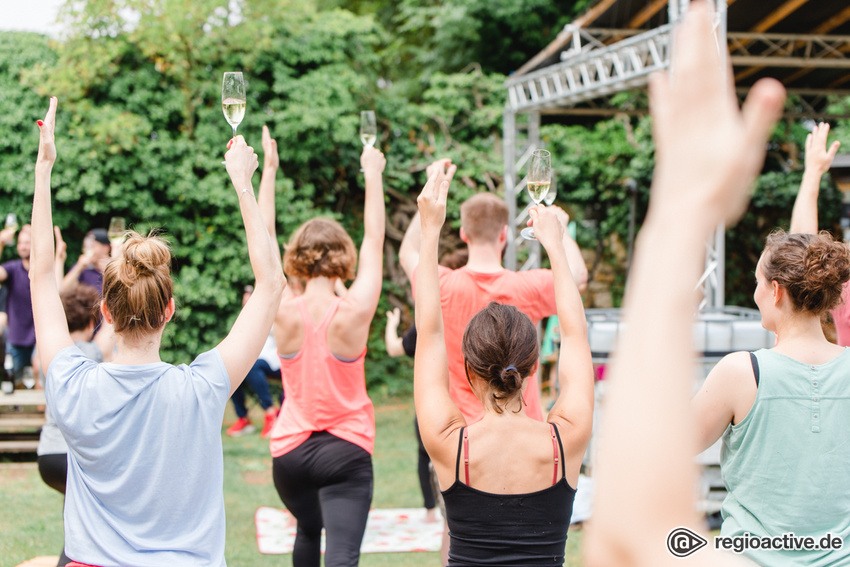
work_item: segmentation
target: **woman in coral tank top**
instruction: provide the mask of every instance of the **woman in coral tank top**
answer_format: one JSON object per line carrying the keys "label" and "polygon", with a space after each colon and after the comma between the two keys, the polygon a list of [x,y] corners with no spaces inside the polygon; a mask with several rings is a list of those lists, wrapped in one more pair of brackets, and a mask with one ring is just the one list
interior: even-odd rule
{"label": "woman in coral tank top", "polygon": [[[307,281],[302,295],[286,294],[280,304],[274,326],[286,398],[270,437],[274,482],[281,499],[299,523],[292,557],[295,567],[318,567],[320,563],[320,541],[323,526],[327,535],[325,566],[356,566],[372,496],[373,476],[371,458],[375,437],[374,411],[365,387],[364,362],[369,329],[380,296],[382,281],[382,256],[385,220],[382,180],[385,158],[381,152],[368,146],[360,157],[366,183],[363,238],[356,278],[357,253],[351,238],[337,222],[324,218],[311,219],[296,230],[287,245],[284,257],[285,273]],[[270,231],[274,236],[273,179],[270,187],[261,187],[260,200]],[[277,155],[275,143],[264,134],[265,164],[273,163]],[[335,282],[355,278],[344,297],[335,295]]]}

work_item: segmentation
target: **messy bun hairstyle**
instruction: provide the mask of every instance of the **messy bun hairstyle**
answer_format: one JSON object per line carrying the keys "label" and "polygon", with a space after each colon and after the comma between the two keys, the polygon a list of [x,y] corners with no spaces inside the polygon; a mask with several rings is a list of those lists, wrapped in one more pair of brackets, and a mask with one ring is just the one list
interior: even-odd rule
{"label": "messy bun hairstyle", "polygon": [[130,230],[123,244],[122,255],[111,260],[104,271],[103,284],[103,299],[113,319],[115,332],[137,337],[159,330],[166,323],[166,310],[172,297],[172,282],[170,274],[171,253],[168,244],[158,236],[150,234],[146,237]]}
{"label": "messy bun hairstyle", "polygon": [[835,241],[830,234],[824,231],[816,235],[795,233],[791,234],[779,230],[768,236],[762,262],[762,269],[767,281],[774,281],[787,290],[795,311],[804,311],[819,315],[837,306],[841,300],[844,283],[850,280],[850,252],[845,244]]}
{"label": "messy bun hairstyle", "polygon": [[314,218],[301,225],[292,236],[285,248],[284,258],[284,270],[287,275],[309,279],[317,277],[337,278],[348,280],[354,277],[354,270],[357,260],[357,253],[353,241],[340,224],[329,218]]}
{"label": "messy bun hairstyle", "polygon": [[[516,398],[518,406],[515,412],[519,412],[522,407],[521,391],[524,381],[532,372],[538,359],[537,331],[530,318],[513,306],[492,302],[471,319],[465,330],[461,346],[466,366],[478,376],[488,382],[490,388],[491,402],[498,413]],[[503,404],[499,403],[508,400]]]}

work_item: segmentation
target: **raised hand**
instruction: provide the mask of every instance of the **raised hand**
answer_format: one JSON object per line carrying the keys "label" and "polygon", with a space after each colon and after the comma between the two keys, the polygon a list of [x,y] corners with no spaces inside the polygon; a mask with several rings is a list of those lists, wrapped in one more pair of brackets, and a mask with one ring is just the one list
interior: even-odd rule
{"label": "raised hand", "polygon": [[383,173],[386,163],[386,159],[381,151],[371,146],[365,146],[361,155],[361,166],[364,172],[370,172]]}
{"label": "raised hand", "polygon": [[252,191],[251,179],[253,174],[259,166],[258,157],[253,148],[247,145],[243,136],[238,135],[228,143],[229,150],[225,153],[225,162],[227,171],[230,176],[235,188],[240,195],[247,192]]}
{"label": "raised hand", "polygon": [[536,238],[547,251],[555,250],[557,246],[562,246],[567,225],[569,221],[569,215],[559,207],[555,206],[545,206],[539,205],[529,210],[530,218],[528,224],[533,227]]}
{"label": "raised hand", "polygon": [[268,127],[264,124],[262,132],[262,146],[264,153],[264,170],[268,168],[279,169],[279,155],[276,140],[271,137]]}
{"label": "raised hand", "polygon": [[437,175],[436,184],[439,187],[444,179],[448,180],[450,184],[457,169],[457,166],[452,163],[450,158],[443,158],[433,162],[428,166],[426,168],[426,174],[429,179],[436,173]]}
{"label": "raised hand", "polygon": [[40,130],[39,147],[37,160],[37,164],[42,164],[52,166],[56,159],[56,151],[54,138],[55,122],[55,118],[58,102],[57,97],[51,97],[49,103],[49,108],[43,121],[41,120],[37,121]]}
{"label": "raised hand", "polygon": [[400,320],[400,309],[397,307],[392,310],[386,312],[387,322],[387,328],[392,329],[393,333],[397,331]]}
{"label": "raised hand", "polygon": [[450,178],[447,178],[438,171],[434,171],[424,187],[417,200],[418,207],[420,215],[420,220],[423,233],[436,231],[438,234],[445,220],[447,197]]}
{"label": "raised hand", "polygon": [[67,257],[67,245],[62,237],[60,228],[58,226],[54,226],[54,230],[55,244],[56,247],[55,252],[55,257],[57,262],[61,262],[63,265]]}
{"label": "raised hand", "polygon": [[805,146],[805,170],[820,176],[827,173],[840,146],[840,141],[834,141],[827,150],[827,139],[830,128],[829,124],[825,123],[819,123],[812,132],[807,135]]}
{"label": "raised hand", "polygon": [[724,72],[715,46],[710,9],[706,2],[691,2],[688,15],[677,30],[673,52],[675,73],[671,77],[663,72],[650,77],[650,104],[656,148],[656,166],[650,210],[662,208],[671,209],[678,215],[701,220],[708,227],[722,221],[733,222],[742,215],[749,198],[749,187],[761,168],[770,131],[781,113],[785,96],[783,87],[775,79],[762,79],[752,87],[742,112],[738,108],[730,73]]}

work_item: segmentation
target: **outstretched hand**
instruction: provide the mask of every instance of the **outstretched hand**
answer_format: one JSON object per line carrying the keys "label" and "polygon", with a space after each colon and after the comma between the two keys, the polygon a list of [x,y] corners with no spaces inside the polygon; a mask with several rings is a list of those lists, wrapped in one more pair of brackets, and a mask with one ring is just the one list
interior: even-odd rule
{"label": "outstretched hand", "polygon": [[400,321],[400,309],[396,306],[394,309],[386,312],[387,322],[387,327],[395,331],[396,331],[399,325]]}
{"label": "outstretched hand", "polygon": [[529,214],[530,218],[527,225],[534,227],[534,235],[547,252],[555,249],[558,245],[562,245],[569,218],[568,214],[559,207],[555,206],[547,206],[538,205],[529,210]]}
{"label": "outstretched hand", "polygon": [[264,170],[268,168],[275,169],[275,170],[279,168],[279,155],[276,140],[271,137],[268,127],[264,124],[262,131],[262,146],[264,153]]}
{"label": "outstretched hand", "polygon": [[253,148],[246,143],[243,136],[238,135],[228,143],[229,150],[225,153],[225,162],[227,171],[237,191],[243,193],[251,190],[251,177],[258,167],[258,157]]}
{"label": "outstretched hand", "polygon": [[435,170],[423,188],[417,200],[418,207],[420,215],[420,220],[423,233],[434,232],[439,233],[445,220],[446,214],[446,207],[448,190],[450,179]]}
{"label": "outstretched hand", "polygon": [[37,121],[40,130],[39,147],[37,160],[37,164],[43,164],[52,166],[55,161],[57,156],[54,137],[55,123],[55,118],[58,102],[57,97],[51,97],[48,110],[43,121],[41,120]]}
{"label": "outstretched hand", "polygon": [[55,259],[63,265],[67,257],[67,245],[62,236],[60,228],[58,226],[54,226],[55,247]]}
{"label": "outstretched hand", "polygon": [[827,150],[827,139],[830,128],[829,123],[819,123],[807,136],[805,144],[805,171],[819,175],[823,175],[828,171],[840,146],[840,141],[834,141]]}
{"label": "outstretched hand", "polygon": [[763,162],[766,144],[772,128],[781,114],[785,96],[783,86],[775,79],[761,79],[752,88],[741,112],[738,108],[730,73],[721,66],[712,29],[712,15],[706,1],[695,1],[690,4],[689,11],[676,34],[673,52],[673,76],[660,72],[650,78],[650,104],[656,148],[656,167],[651,209],[665,208],[683,218],[702,219],[706,228],[722,221],[734,222],[742,215],[749,199],[749,189]]}

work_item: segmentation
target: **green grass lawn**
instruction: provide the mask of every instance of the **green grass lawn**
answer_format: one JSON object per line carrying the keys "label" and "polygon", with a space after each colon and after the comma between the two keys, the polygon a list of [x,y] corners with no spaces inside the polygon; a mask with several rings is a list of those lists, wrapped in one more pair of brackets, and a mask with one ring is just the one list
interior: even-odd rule
{"label": "green grass lawn", "polygon": [[[243,567],[292,565],[290,556],[261,555],[257,552],[253,517],[256,508],[263,505],[282,507],[271,478],[271,460],[267,442],[256,434],[234,439],[224,436],[224,484],[227,525],[226,557],[229,567]],[[35,556],[58,555],[62,545],[62,496],[45,485],[41,480],[35,463],[0,463],[0,567],[12,567]],[[373,508],[411,508],[423,505],[416,470],[417,446],[412,424],[413,416],[412,402],[390,403],[376,407],[377,435],[374,457],[375,482]],[[438,567],[440,562],[438,553],[361,554],[361,564],[365,567]],[[567,545],[567,567],[578,567],[581,532],[571,532]],[[262,416],[258,407],[252,407],[251,417],[255,424],[262,424]],[[228,426],[236,419],[229,406],[224,423]]]}

